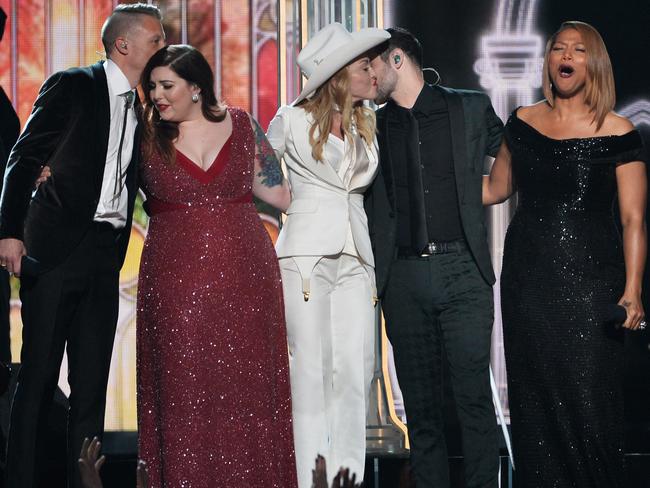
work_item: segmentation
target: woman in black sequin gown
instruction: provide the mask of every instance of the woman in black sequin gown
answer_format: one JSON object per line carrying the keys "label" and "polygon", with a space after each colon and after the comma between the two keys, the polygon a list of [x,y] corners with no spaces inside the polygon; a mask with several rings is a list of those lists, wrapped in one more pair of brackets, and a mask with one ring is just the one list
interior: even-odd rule
{"label": "woman in black sequin gown", "polygon": [[[614,93],[611,67],[603,42],[593,27],[580,23],[565,23],[547,44],[544,67],[545,101],[514,111],[506,126],[505,140],[489,177],[484,179],[484,204],[500,203],[517,189],[519,203],[506,237],[501,285],[503,323],[515,463],[515,479],[517,488],[564,487],[624,487],[623,452],[622,344],[606,326],[607,307],[617,302],[626,306],[628,317],[623,327],[637,329],[643,317],[641,281],[647,249],[644,215],[646,200],[646,177],[641,137],[629,121],[613,113]],[[612,207],[617,192],[623,229],[622,243],[614,221]]]}

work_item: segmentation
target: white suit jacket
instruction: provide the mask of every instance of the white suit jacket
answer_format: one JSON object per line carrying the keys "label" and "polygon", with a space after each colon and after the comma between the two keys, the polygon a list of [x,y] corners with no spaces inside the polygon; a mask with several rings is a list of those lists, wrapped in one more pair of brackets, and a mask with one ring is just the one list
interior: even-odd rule
{"label": "white suit jacket", "polygon": [[372,181],[377,171],[378,161],[376,141],[371,145],[362,142],[370,163],[360,171],[355,173],[346,187],[330,163],[317,161],[312,156],[312,148],[309,142],[309,131],[314,119],[300,107],[282,106],[268,127],[267,137],[278,158],[284,158],[292,193],[292,202],[286,213],[287,217],[276,244],[277,257],[316,256],[336,255],[343,250],[350,229],[359,257],[368,265],[375,266],[369,236],[367,219],[363,203],[363,193]]}

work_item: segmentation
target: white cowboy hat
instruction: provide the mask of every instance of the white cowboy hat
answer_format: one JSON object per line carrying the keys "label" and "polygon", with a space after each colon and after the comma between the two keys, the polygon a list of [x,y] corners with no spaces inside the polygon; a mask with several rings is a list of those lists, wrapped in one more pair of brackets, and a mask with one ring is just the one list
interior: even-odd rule
{"label": "white cowboy hat", "polygon": [[366,51],[380,44],[390,38],[390,34],[386,30],[375,28],[364,28],[357,32],[350,33],[339,23],[333,23],[324,27],[313,36],[298,54],[297,61],[301,71],[308,79],[301,93],[291,105],[295,105],[313,94],[315,90],[328,80],[338,71],[354,59]]}

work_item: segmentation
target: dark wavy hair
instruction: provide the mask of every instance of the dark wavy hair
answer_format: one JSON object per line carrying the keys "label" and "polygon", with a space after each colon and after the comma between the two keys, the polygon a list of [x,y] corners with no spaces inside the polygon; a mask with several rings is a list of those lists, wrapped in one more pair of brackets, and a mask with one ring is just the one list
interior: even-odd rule
{"label": "dark wavy hair", "polygon": [[226,113],[226,106],[217,99],[214,89],[214,77],[211,67],[203,55],[196,49],[188,45],[169,45],[156,52],[151,58],[144,69],[141,79],[141,84],[144,92],[143,131],[143,154],[145,158],[151,158],[155,153],[159,153],[166,162],[172,164],[175,160],[175,150],[173,144],[179,134],[178,123],[162,120],[150,96],[151,74],[156,67],[168,67],[180,77],[189,83],[197,86],[200,90],[200,102],[203,115],[208,121],[217,122],[224,120]]}
{"label": "dark wavy hair", "polygon": [[420,68],[423,66],[423,50],[420,42],[409,30],[399,27],[385,29],[390,33],[391,37],[383,43],[376,47],[374,50],[381,58],[385,63],[388,63],[388,59],[392,51],[396,49],[400,49],[410,58],[412,62]]}

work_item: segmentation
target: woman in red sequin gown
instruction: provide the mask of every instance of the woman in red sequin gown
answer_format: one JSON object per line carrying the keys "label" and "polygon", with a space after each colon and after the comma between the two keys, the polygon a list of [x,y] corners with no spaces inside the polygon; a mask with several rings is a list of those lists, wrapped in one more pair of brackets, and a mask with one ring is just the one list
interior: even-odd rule
{"label": "woman in red sequin gown", "polygon": [[296,486],[287,351],[280,274],[274,249],[252,202],[253,194],[284,210],[289,202],[288,187],[260,127],[242,110],[220,108],[214,95],[211,69],[200,53],[189,46],[168,46],[153,56],[144,72],[145,110],[144,155],[140,175],[151,217],[141,265],[138,298],[137,336],[139,455],[147,462],[151,488],[166,487],[290,488]]}

